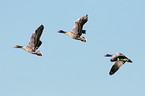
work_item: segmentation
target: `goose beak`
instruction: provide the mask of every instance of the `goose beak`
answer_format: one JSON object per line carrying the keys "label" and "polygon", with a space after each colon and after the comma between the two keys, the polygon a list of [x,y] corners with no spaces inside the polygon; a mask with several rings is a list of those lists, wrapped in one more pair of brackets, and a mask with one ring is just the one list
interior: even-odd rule
{"label": "goose beak", "polygon": [[13,46],[13,48],[17,48],[17,46]]}

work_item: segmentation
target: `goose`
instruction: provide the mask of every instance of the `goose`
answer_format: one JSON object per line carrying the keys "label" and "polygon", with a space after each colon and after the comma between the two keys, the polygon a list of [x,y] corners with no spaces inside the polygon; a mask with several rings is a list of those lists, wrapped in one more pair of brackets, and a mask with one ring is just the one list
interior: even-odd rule
{"label": "goose", "polygon": [[117,58],[126,59],[128,59],[131,63],[132,61],[131,60],[126,57],[126,56],[121,53],[115,53],[114,55],[110,54],[103,55],[106,57],[113,57],[109,60],[112,62],[117,61]]}
{"label": "goose", "polygon": [[76,40],[82,40],[80,41],[85,42],[88,40],[84,37],[81,37],[82,34],[86,34],[86,30],[82,30],[83,26],[88,20],[88,15],[84,16],[80,18],[75,21],[74,20],[74,25],[72,31],[68,32],[66,32],[62,30],[56,31],[59,33],[63,33],[67,35]]}
{"label": "goose", "polygon": [[103,56],[110,57],[112,57],[111,62],[115,62],[114,63],[109,73],[111,75],[113,75],[118,69],[119,71],[119,69],[125,62],[129,62],[132,63],[132,61],[126,57],[126,56],[121,53],[117,53],[113,55],[107,54]]}
{"label": "goose", "polygon": [[31,36],[30,40],[27,46],[21,46],[17,45],[12,48],[19,48],[23,49],[28,52],[34,54],[36,54],[38,56],[42,56],[42,53],[40,51],[36,51],[40,46],[42,43],[40,40],[40,37],[43,31],[44,27],[43,25],[40,25],[34,32]]}

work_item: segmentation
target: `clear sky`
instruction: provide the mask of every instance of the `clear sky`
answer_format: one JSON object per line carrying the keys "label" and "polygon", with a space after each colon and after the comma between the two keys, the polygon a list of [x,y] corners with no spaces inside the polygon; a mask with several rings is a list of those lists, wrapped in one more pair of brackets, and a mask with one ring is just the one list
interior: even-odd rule
{"label": "clear sky", "polygon": [[[1,44],[0,51],[1,49],[0,78],[0,96],[145,96],[145,26],[145,0],[0,0],[0,25],[1,31],[0,40]],[[42,23],[45,28],[41,37],[43,43],[39,49],[44,55],[41,57],[31,54],[21,49],[16,49],[12,46],[19,45],[27,45],[31,35]],[[64,34],[57,33],[58,30],[62,29],[66,31],[71,31],[73,27],[74,21],[79,18],[86,15],[88,13],[88,22],[83,26],[87,33],[88,34],[84,35],[87,39],[86,44],[80,41],[74,40]],[[124,54],[134,62],[132,63],[125,63],[114,75],[110,76],[109,73],[112,63],[109,58],[103,57],[107,53],[113,54],[117,52],[120,52]]]}

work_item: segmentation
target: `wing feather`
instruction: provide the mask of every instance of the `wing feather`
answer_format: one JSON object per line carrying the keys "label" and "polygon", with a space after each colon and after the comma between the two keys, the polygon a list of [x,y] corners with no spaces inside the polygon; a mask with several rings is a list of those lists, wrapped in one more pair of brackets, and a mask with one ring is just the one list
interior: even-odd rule
{"label": "wing feather", "polygon": [[119,68],[127,61],[123,60],[119,60],[115,61],[109,73],[111,75],[113,75],[118,69],[119,71]]}
{"label": "wing feather", "polygon": [[44,27],[43,25],[42,25],[38,27],[31,36],[30,40],[27,46],[33,49],[34,50],[38,49],[39,47],[42,43],[40,40],[41,35],[43,31]]}
{"label": "wing feather", "polygon": [[74,26],[72,32],[73,32],[78,35],[80,36],[83,35],[81,34],[85,32],[83,32],[82,31],[83,26],[88,20],[88,15],[87,15],[85,16],[84,16],[78,19],[74,22]]}

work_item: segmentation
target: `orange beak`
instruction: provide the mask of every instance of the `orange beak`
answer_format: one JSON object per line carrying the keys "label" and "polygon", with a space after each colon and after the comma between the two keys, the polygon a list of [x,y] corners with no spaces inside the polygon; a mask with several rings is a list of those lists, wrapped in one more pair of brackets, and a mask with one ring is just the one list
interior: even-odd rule
{"label": "orange beak", "polygon": [[105,54],[104,56],[106,56]]}
{"label": "orange beak", "polygon": [[59,32],[61,31],[56,31]]}
{"label": "orange beak", "polygon": [[13,46],[13,48],[17,48],[17,46]]}

